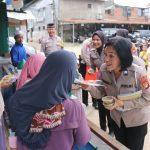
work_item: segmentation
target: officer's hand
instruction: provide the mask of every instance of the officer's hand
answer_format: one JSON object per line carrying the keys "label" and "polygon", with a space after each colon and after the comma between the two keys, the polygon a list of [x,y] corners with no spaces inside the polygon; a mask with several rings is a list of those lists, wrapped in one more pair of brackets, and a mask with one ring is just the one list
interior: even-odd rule
{"label": "officer's hand", "polygon": [[105,104],[104,107],[109,110],[110,110],[110,111],[115,109],[119,107],[123,107],[124,105],[123,101],[118,99],[114,97],[115,101],[114,105],[113,105],[109,107],[105,107]]}
{"label": "officer's hand", "polygon": [[124,105],[123,101],[118,99],[115,99],[115,104],[116,108],[119,107],[123,107]]}

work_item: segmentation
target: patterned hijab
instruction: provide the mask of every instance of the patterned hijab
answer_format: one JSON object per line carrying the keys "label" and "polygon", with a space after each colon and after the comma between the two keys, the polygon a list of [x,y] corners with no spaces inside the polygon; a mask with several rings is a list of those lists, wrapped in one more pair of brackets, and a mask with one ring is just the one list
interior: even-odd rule
{"label": "patterned hijab", "polygon": [[75,56],[71,53],[67,51],[63,50],[59,50],[50,54],[46,59],[39,72],[33,79],[15,93],[13,97],[10,100],[9,107],[10,117],[10,121],[13,128],[16,132],[18,139],[28,147],[33,150],[34,149],[38,149],[44,147],[48,141],[50,134],[50,129],[45,129],[40,133],[30,133],[29,131],[32,119],[34,115],[42,110],[51,108],[56,105],[61,103],[67,99],[69,98],[67,94],[71,91],[72,83],[74,82],[76,71],[77,63],[76,65],[76,60]]}

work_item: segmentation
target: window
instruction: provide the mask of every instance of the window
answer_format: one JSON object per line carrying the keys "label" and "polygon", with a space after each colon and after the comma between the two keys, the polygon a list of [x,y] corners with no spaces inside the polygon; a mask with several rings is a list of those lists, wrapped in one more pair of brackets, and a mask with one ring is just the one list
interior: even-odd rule
{"label": "window", "polygon": [[109,10],[105,10],[105,14],[112,14],[112,13],[111,9],[107,9]]}
{"label": "window", "polygon": [[131,8],[127,8],[127,16],[131,16]]}
{"label": "window", "polygon": [[131,8],[129,7],[124,7],[123,10],[123,15],[124,17],[128,17],[131,16]]}
{"label": "window", "polygon": [[137,16],[144,16],[144,9],[138,8],[137,14],[139,15]]}
{"label": "window", "polygon": [[123,16],[126,17],[127,17],[127,11],[125,6],[123,9]]}
{"label": "window", "polygon": [[88,8],[91,9],[92,8],[92,4],[88,4]]}
{"label": "window", "polygon": [[145,16],[149,16],[150,14],[150,8],[148,8],[144,10],[144,12]]}

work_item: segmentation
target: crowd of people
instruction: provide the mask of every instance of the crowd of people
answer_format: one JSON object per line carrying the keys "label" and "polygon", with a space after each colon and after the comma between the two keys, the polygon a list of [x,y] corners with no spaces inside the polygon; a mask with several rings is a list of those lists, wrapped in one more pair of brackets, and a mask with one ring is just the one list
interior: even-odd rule
{"label": "crowd of people", "polygon": [[[80,150],[91,140],[91,134],[86,119],[85,110],[89,104],[88,100],[89,92],[92,98],[93,107],[99,111],[99,116],[100,128],[106,132],[109,129],[108,133],[128,148],[132,150],[143,150],[144,140],[147,133],[147,126],[150,119],[150,80],[147,71],[150,66],[150,50],[148,41],[143,40],[139,51],[135,44],[130,41],[132,41],[126,29],[119,29],[116,34],[109,38],[105,36],[103,32],[99,30],[94,32],[91,38],[85,40],[82,45],[81,54],[78,59],[74,53],[64,50],[61,38],[56,35],[55,24],[47,24],[48,36],[38,40],[41,44],[41,52],[30,56],[27,56],[23,43],[23,34],[20,32],[16,32],[14,37],[16,42],[10,53],[12,65],[14,66],[14,70],[19,70],[16,76],[16,81],[4,73],[0,83],[0,87],[2,94],[0,92],[0,149],[5,150],[8,146],[13,150],[72,150],[76,145]],[[89,78],[99,85],[97,86],[88,83]],[[109,98],[109,106],[103,99]],[[9,136],[5,132],[5,128],[9,129]]]}

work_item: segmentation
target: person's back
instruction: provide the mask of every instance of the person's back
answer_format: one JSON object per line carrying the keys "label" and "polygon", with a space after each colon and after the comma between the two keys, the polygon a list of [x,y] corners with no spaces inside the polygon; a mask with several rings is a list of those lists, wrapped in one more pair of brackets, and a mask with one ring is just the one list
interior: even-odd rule
{"label": "person's back", "polygon": [[[48,141],[49,141],[47,145],[43,150],[60,150],[61,147],[61,150],[71,150],[74,145],[76,144],[80,146],[82,146],[86,144],[90,139],[90,132],[89,128],[87,124],[86,118],[84,112],[84,110],[81,104],[78,100],[65,100],[63,104],[65,109],[66,115],[63,117],[61,125],[52,129],[51,130],[51,135]],[[29,150],[19,142],[18,141],[17,150]]]}
{"label": "person's back", "polygon": [[87,63],[85,64],[89,66],[90,64],[90,50],[92,46],[92,40],[93,39],[89,38],[85,40],[82,45],[81,51],[81,55],[82,63],[84,64]]}
{"label": "person's back", "polygon": [[[86,122],[86,118],[82,106],[76,102],[70,100],[69,95],[70,92],[75,79],[77,66],[76,58],[73,53],[64,50],[60,50],[52,53],[47,57],[39,72],[33,79],[18,90],[15,93],[9,102],[9,111],[11,127],[16,133],[18,141],[18,145],[17,150],[31,149],[38,150],[50,150],[50,148],[54,150],[71,150],[74,143],[84,146],[88,141],[90,137],[90,132]],[[56,61],[56,63],[53,62]]]}
{"label": "person's back", "polygon": [[[45,150],[60,150],[60,146],[61,148],[61,150],[71,150],[73,145],[75,144],[83,146],[84,145],[90,140],[90,132],[89,128],[87,124],[86,118],[84,112],[84,110],[80,102],[76,100],[67,100],[64,102],[65,112],[66,110],[66,115],[63,119],[62,121],[62,125],[52,129],[52,132],[50,137],[49,142]],[[51,145],[53,145],[52,149],[51,146]],[[59,140],[59,141],[57,140],[58,138]]]}

